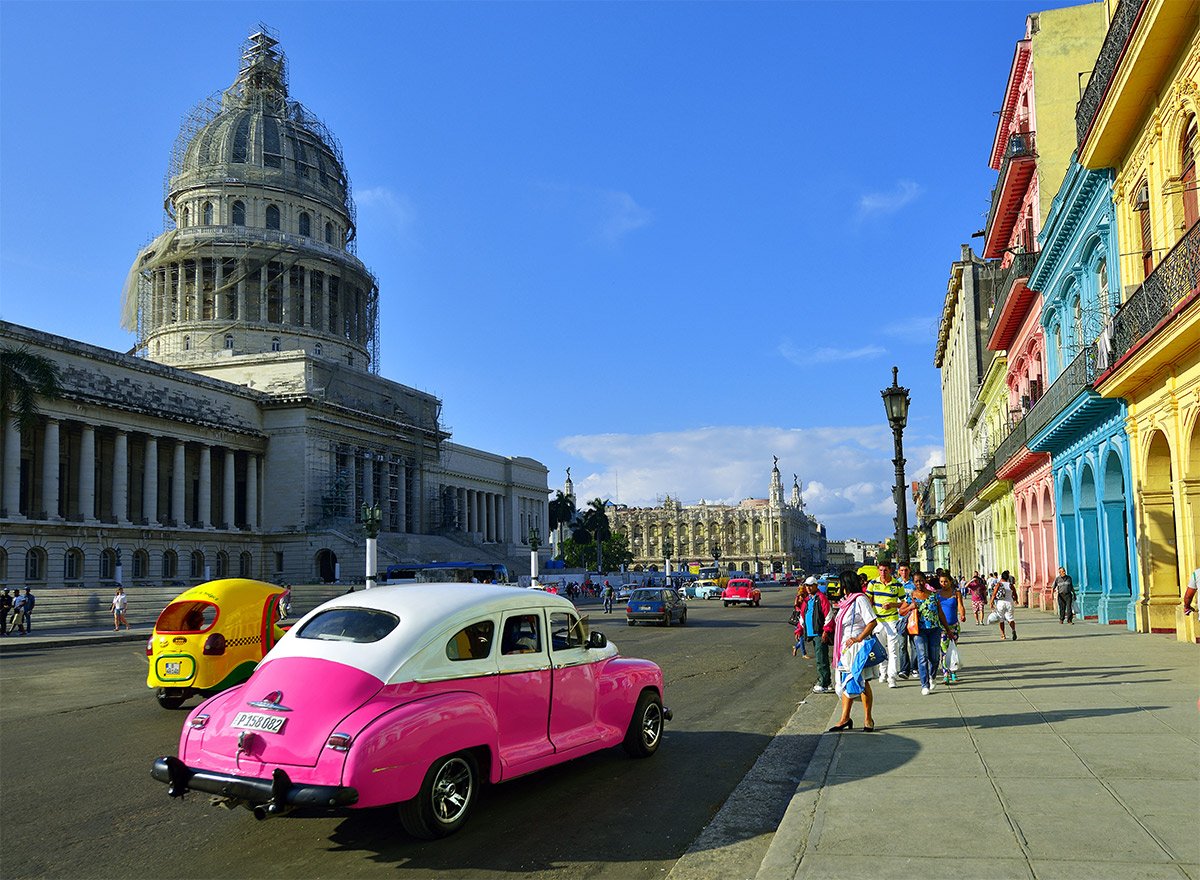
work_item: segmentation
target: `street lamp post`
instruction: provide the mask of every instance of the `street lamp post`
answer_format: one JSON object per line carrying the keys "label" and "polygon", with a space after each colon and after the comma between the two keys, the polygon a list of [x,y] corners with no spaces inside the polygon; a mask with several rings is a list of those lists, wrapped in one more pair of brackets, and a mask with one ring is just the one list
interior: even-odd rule
{"label": "street lamp post", "polygon": [[719,564],[721,556],[721,548],[718,543],[714,543],[710,548],[710,552],[714,559],[714,566],[717,570],[717,576],[720,577],[720,571]]}
{"label": "street lamp post", "polygon": [[670,560],[673,553],[673,543],[669,540],[664,540],[663,545],[663,551],[665,563],[664,568],[665,579],[664,584],[669,584],[671,572],[670,565]]}
{"label": "street lamp post", "polygon": [[381,511],[378,505],[368,505],[364,503],[361,509],[361,516],[366,539],[365,588],[369,589],[376,586],[377,566],[377,537],[380,529],[381,519]]}
{"label": "street lamp post", "polygon": [[909,390],[898,385],[898,367],[893,366],[893,384],[881,392],[889,423],[893,431],[895,454],[894,462],[896,483],[893,491],[897,514],[895,523],[896,531],[896,562],[900,565],[909,565],[907,514],[905,484],[905,460],[903,456],[902,436],[906,423],[910,403]]}
{"label": "street lamp post", "polygon": [[531,586],[536,586],[538,581],[539,571],[539,566],[538,551],[541,539],[540,533],[536,525],[532,525],[529,530],[528,541],[530,548],[531,555],[530,559],[531,571]]}

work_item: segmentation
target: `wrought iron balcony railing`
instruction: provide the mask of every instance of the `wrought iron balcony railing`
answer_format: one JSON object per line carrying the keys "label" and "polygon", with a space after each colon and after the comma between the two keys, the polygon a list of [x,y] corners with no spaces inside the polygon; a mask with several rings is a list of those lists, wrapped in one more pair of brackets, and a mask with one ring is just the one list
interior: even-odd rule
{"label": "wrought iron balcony railing", "polygon": [[985,228],[990,231],[996,216],[1004,189],[1004,185],[1011,163],[1016,160],[1036,157],[1036,141],[1034,131],[1010,134],[1005,150],[996,185],[992,192],[991,203]]}
{"label": "wrought iron balcony railing", "polygon": [[998,270],[993,286],[990,306],[991,310],[987,338],[991,338],[995,330],[1006,302],[1017,280],[1030,277],[1036,264],[1039,254],[1038,250],[1031,252],[1014,254],[1013,259],[1008,266]]}
{"label": "wrought iron balcony railing", "polygon": [[1145,0],[1120,0],[1115,10],[1087,86],[1076,108],[1077,145],[1082,145],[1091,127],[1119,63]]}
{"label": "wrought iron balcony railing", "polygon": [[1091,386],[1096,374],[1096,357],[1097,347],[1094,343],[1080,352],[1053,382],[1046,392],[1033,406],[1023,421],[1026,440],[1034,436],[1067,406],[1081,392]]}
{"label": "wrought iron balcony railing", "polygon": [[1113,319],[1110,344],[1105,368],[1114,364],[1157,327],[1186,297],[1195,293],[1200,282],[1200,223],[1195,223],[1158,264],[1142,284],[1119,309]]}

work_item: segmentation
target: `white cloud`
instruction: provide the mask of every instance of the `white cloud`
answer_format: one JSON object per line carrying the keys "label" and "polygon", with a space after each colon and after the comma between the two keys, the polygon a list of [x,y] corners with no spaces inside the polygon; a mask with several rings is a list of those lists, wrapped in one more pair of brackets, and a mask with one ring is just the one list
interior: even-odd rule
{"label": "white cloud", "polygon": [[900,338],[910,341],[931,340],[936,338],[940,315],[934,314],[907,317],[878,327],[879,332],[890,337]]}
{"label": "white cloud", "polygon": [[891,191],[866,193],[859,198],[857,216],[860,221],[892,214],[897,212],[920,196],[923,191],[921,186],[912,180],[900,180]]}
{"label": "white cloud", "polygon": [[584,235],[591,243],[614,247],[632,232],[648,225],[653,221],[653,213],[643,206],[628,192],[597,187],[540,181],[534,185],[545,200],[545,207],[556,216],[569,218],[585,230]]}
{"label": "white cloud", "polygon": [[630,232],[650,223],[652,219],[651,213],[636,202],[629,193],[618,191],[600,191],[599,198],[604,216],[600,222],[599,237],[608,244],[615,244]]}
{"label": "white cloud", "polygon": [[778,345],[777,350],[785,359],[798,366],[809,366],[817,364],[839,362],[872,358],[886,353],[886,349],[876,345],[868,345],[853,349],[841,349],[829,347],[811,348],[801,348],[788,339]]}
{"label": "white cloud", "polygon": [[410,199],[386,187],[381,186],[355,190],[354,197],[357,205],[373,215],[376,220],[387,225],[401,238],[407,238],[416,219],[416,211]]}
{"label": "white cloud", "polygon": [[[773,455],[779,455],[786,497],[790,497],[793,472],[800,476],[807,509],[826,525],[831,539],[854,537],[876,540],[891,534],[894,510],[891,489],[894,473],[891,430],[881,423],[878,427],[830,427],[802,428],[719,426],[640,435],[634,434],[573,435],[559,439],[558,448],[581,462],[575,473],[588,473],[575,481],[576,495],[582,502],[598,496],[633,505],[656,506],[666,494],[691,504],[701,500],[735,504],[747,497],[767,497]],[[921,477],[942,457],[941,446],[914,444],[904,449],[909,462],[924,462],[921,469],[907,476],[910,481]]]}

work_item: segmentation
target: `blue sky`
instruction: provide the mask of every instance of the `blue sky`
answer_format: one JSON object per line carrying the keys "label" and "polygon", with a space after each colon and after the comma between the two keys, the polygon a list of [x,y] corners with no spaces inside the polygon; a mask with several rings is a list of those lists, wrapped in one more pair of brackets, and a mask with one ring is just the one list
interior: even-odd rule
{"label": "blue sky", "polygon": [[986,165],[1006,76],[1028,12],[1067,4],[1010,2],[669,4],[4,3],[0,12],[0,318],[122,351],[133,344],[119,322],[121,283],[139,247],[162,230],[162,180],[180,121],[197,101],[233,82],[241,42],[259,20],[276,29],[289,61],[291,94],[324,119],[342,143],[359,208],[359,256],[381,280],[382,375],[439,395],[455,442],[545,462],[554,488],[571,465],[578,495],[647,505],[668,494],[690,502],[765,497],[773,453],[788,483],[799,473],[810,510],[827,523],[830,537],[880,539],[891,532],[891,438],[879,395],[896,364],[913,400],[906,440],[910,477],[941,461],[942,417],[933,345],[951,263],[983,223],[995,174]]}

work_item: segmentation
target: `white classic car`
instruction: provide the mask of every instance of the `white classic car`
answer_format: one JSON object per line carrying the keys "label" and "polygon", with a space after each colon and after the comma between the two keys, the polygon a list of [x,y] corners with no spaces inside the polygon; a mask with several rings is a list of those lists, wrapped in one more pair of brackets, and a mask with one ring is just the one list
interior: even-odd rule
{"label": "white classic car", "polygon": [[500,782],[621,743],[632,756],[647,757],[657,750],[670,711],[664,707],[662,671],[653,662],[622,657],[601,633],[592,633],[569,600],[542,592],[479,584],[415,584],[382,587],[337,597],[307,614],[278,642],[245,683],[205,700],[192,711],[182,729],[178,755],[156,759],[151,772],[176,798],[191,790],[218,795],[215,800],[252,809],[259,818],[286,813],[297,807],[362,808],[398,803],[402,827],[418,838],[442,837],[462,827],[483,781]]}

